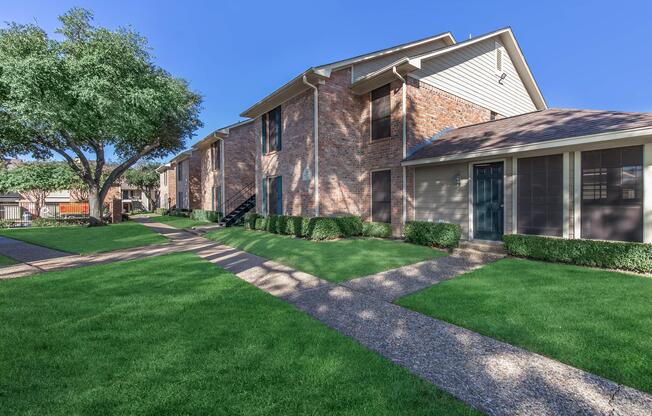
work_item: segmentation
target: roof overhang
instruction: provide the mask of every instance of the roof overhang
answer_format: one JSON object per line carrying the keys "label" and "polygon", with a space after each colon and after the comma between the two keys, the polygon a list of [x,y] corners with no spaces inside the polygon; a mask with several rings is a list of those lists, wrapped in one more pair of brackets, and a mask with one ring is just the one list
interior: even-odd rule
{"label": "roof overhang", "polygon": [[239,115],[245,117],[253,119],[275,108],[291,98],[309,89],[309,87],[304,81],[304,76],[310,84],[323,83],[324,79],[329,78],[331,74],[331,70],[327,68],[320,69],[310,68],[246,110]]}
{"label": "roof overhang", "polygon": [[535,143],[520,145],[495,148],[442,156],[411,160],[405,160],[400,164],[403,166],[417,166],[485,158],[518,154],[522,153],[558,149],[586,145],[590,145],[596,147],[612,142],[618,145],[620,141],[627,140],[629,145],[635,145],[640,143],[635,142],[636,139],[647,139],[652,140],[652,127],[642,128],[595,134],[558,139]]}
{"label": "roof overhang", "polygon": [[172,158],[168,164],[171,165],[182,161],[189,158],[192,154],[192,150],[188,150],[179,154],[173,158]]}
{"label": "roof overhang", "polygon": [[163,164],[155,169],[156,172],[161,173],[162,173],[170,168],[170,164],[168,163],[164,164]]}
{"label": "roof overhang", "polygon": [[218,140],[227,138],[233,129],[250,123],[254,121],[254,119],[250,119],[239,122],[230,125],[216,130],[211,133],[203,139],[199,141],[192,146],[193,149],[200,149],[205,147],[213,143]]}
{"label": "roof overhang", "polygon": [[413,59],[405,57],[389,65],[362,77],[352,84],[350,88],[354,94],[359,95],[364,94],[386,84],[390,83],[398,78],[395,73],[397,73],[402,77],[406,76],[408,73],[421,68],[421,61],[418,59]]}

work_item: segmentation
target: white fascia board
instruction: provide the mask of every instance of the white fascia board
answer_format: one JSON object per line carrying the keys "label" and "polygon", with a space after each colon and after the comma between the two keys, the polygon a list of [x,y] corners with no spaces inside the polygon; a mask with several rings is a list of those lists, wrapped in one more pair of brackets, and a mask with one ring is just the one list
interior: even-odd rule
{"label": "white fascia board", "polygon": [[431,164],[462,160],[481,158],[540,150],[550,149],[587,144],[591,144],[619,140],[623,140],[647,136],[652,136],[652,127],[641,128],[614,132],[600,133],[592,135],[571,137],[524,145],[520,145],[459,154],[405,161],[401,163],[404,166],[413,166]]}
{"label": "white fascia board", "polygon": [[421,68],[421,61],[417,59],[413,59],[406,57],[404,57],[388,65],[361,78],[351,85],[351,89],[354,94],[360,95],[368,92],[378,87],[386,84],[396,79],[396,75],[392,72],[394,67],[400,75],[404,76],[413,71]]}

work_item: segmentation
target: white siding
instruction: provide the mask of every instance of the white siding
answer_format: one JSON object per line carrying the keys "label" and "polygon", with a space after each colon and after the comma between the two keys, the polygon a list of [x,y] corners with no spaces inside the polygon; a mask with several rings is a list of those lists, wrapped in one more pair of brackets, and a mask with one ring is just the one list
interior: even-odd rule
{"label": "white siding", "polygon": [[446,45],[443,41],[439,40],[431,43],[424,44],[383,56],[353,65],[352,72],[353,82],[359,78],[384,67],[404,57],[411,57],[424,54],[445,47]]}
{"label": "white siding", "polygon": [[[496,112],[504,116],[511,116],[537,110],[515,68],[506,49],[494,39],[488,39],[483,41],[423,62],[421,69],[416,71],[411,75],[427,83],[447,92]],[[502,51],[502,71],[498,72],[496,68],[496,43]],[[500,75],[503,71],[507,75],[500,86],[499,82]]]}

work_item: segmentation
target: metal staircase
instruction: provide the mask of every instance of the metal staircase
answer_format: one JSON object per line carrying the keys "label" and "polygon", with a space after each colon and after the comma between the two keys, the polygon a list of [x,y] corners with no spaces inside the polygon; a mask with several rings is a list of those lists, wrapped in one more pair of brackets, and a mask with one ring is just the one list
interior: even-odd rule
{"label": "metal staircase", "polygon": [[217,223],[225,227],[228,227],[238,223],[244,216],[249,211],[256,206],[255,182],[252,182],[244,187],[237,193],[230,198],[217,209],[221,212],[228,213]]}

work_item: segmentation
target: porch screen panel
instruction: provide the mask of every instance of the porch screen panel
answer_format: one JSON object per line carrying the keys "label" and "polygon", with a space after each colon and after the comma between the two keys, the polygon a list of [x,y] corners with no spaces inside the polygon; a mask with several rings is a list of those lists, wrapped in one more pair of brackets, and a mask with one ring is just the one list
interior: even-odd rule
{"label": "porch screen panel", "polygon": [[372,172],[372,221],[388,223],[391,223],[391,170],[380,171]]}
{"label": "porch screen panel", "polygon": [[561,237],[563,232],[563,155],[553,155],[518,159],[517,188],[517,232],[521,234],[529,234]]}
{"label": "porch screen panel", "polygon": [[643,237],[643,147],[639,146],[582,152],[581,169],[582,174],[581,213],[581,238],[610,240],[641,242]]}

